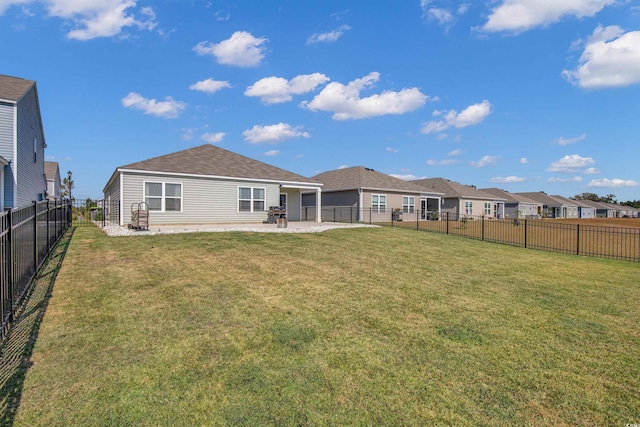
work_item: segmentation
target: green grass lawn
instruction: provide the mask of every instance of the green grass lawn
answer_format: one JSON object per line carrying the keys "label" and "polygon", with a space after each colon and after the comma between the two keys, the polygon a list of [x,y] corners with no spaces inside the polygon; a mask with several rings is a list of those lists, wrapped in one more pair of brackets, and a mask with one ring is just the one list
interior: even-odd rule
{"label": "green grass lawn", "polygon": [[632,263],[548,253],[397,228],[337,230],[318,234],[205,233],[113,238],[104,236],[95,228],[77,228],[70,244],[39,331],[14,422],[15,426],[118,425],[176,426],[207,425],[533,425],[616,425],[640,422],[640,265]]}

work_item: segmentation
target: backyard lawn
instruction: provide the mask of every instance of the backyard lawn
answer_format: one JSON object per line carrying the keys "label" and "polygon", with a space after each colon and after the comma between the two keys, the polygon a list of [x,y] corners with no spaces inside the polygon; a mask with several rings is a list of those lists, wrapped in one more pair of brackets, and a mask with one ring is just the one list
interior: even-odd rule
{"label": "backyard lawn", "polygon": [[505,425],[614,425],[640,423],[640,265],[636,263],[549,253],[394,227],[340,230],[311,234],[203,233],[107,238],[96,228],[77,228],[55,282],[17,403],[14,426],[123,425],[155,426],[228,425]]}

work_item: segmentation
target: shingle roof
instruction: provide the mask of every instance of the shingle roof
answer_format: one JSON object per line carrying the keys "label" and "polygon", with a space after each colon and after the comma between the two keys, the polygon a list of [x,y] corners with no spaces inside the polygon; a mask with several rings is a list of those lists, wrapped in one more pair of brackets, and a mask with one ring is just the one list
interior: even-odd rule
{"label": "shingle roof", "polygon": [[362,166],[357,166],[341,169],[333,170],[316,175],[311,178],[323,184],[322,192],[361,189],[366,189],[385,190],[403,192],[408,192],[416,194],[429,192],[423,188],[410,181],[406,181]]}
{"label": "shingle roof", "polygon": [[475,188],[442,178],[430,178],[424,179],[410,181],[427,190],[433,190],[444,193],[445,197],[459,197],[479,199],[498,200],[502,200],[502,197],[496,197],[495,195],[475,189]]}
{"label": "shingle roof", "polygon": [[35,81],[18,78],[4,75],[0,74],[0,99],[3,99],[12,101],[16,101],[20,100],[25,93],[35,84]]}
{"label": "shingle roof", "polygon": [[59,166],[57,162],[53,162],[45,161],[44,164],[44,172],[47,180],[54,180],[56,177],[56,173],[58,170]]}
{"label": "shingle roof", "polygon": [[247,178],[251,179],[293,182],[317,184],[315,180],[279,168],[209,144],[205,144],[200,146],[153,158],[119,167],[118,169],[138,170],[182,174],[187,174],[236,178]]}
{"label": "shingle roof", "polygon": [[522,192],[517,194],[527,197],[544,205],[549,206],[562,206],[564,203],[560,200],[554,198],[543,193],[539,192]]}
{"label": "shingle roof", "polygon": [[569,199],[559,195],[551,195],[550,197],[559,201],[563,204],[569,206],[579,206],[576,202],[575,200]]}
{"label": "shingle roof", "polygon": [[541,203],[529,198],[522,195],[516,193],[512,193],[501,189],[495,188],[484,188],[479,190],[502,198],[506,200],[507,203],[519,203],[534,204],[539,205]]}
{"label": "shingle roof", "polygon": [[598,202],[590,200],[581,200],[580,202],[589,206],[593,207],[597,209],[615,209],[600,202]]}

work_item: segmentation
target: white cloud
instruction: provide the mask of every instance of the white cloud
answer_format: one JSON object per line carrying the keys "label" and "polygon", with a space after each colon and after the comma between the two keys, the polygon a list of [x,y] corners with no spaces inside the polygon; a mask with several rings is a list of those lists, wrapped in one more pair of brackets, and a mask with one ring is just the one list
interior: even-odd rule
{"label": "white cloud", "polygon": [[563,146],[569,145],[583,140],[587,137],[586,133],[583,133],[583,134],[577,137],[571,138],[567,138],[561,137],[556,140],[557,144]]}
{"label": "white cloud", "polygon": [[140,110],[147,114],[154,115],[158,117],[170,119],[177,118],[186,107],[186,103],[180,101],[176,101],[170,96],[165,97],[165,101],[159,101],[142,97],[139,93],[131,92],[121,100],[124,107]]}
{"label": "white cloud", "polygon": [[199,43],[192,49],[199,55],[213,55],[220,64],[242,67],[254,67],[259,65],[264,56],[265,47],[263,45],[269,40],[266,38],[257,38],[245,31],[238,31],[233,33],[231,37],[216,44],[205,41]]}
{"label": "white cloud", "polygon": [[360,119],[390,114],[403,114],[421,108],[429,98],[421,93],[418,88],[407,88],[398,92],[392,91],[386,91],[363,98],[360,97],[360,92],[364,89],[370,87],[379,80],[379,73],[373,72],[363,78],[354,80],[346,85],[336,82],[329,83],[311,102],[301,102],[301,107],[314,111],[329,111],[334,113],[332,117],[336,120]]}
{"label": "white cloud", "polygon": [[572,178],[566,178],[552,177],[548,179],[548,182],[553,183],[567,183],[578,182],[582,182],[582,177],[578,176],[576,176]]}
{"label": "white cloud", "polygon": [[454,109],[447,112],[436,110],[432,115],[436,117],[442,117],[445,119],[425,123],[421,129],[421,133],[428,134],[434,132],[441,132],[452,127],[461,128],[478,124],[484,120],[491,112],[492,105],[486,99],[483,102],[471,105],[458,114]]}
{"label": "white cloud", "polygon": [[522,164],[528,164],[529,162],[529,160],[525,157],[521,157],[523,158],[520,158],[519,162]]}
{"label": "white cloud", "polygon": [[438,8],[434,7],[428,9],[426,13],[427,17],[432,20],[436,21],[438,24],[443,25],[449,24],[454,21],[454,17],[452,13],[448,10],[443,8]]}
{"label": "white cloud", "polygon": [[575,154],[573,155],[567,155],[555,162],[552,162],[550,166],[547,170],[549,172],[554,172],[573,173],[578,172],[582,169],[587,167],[591,165],[596,162],[590,157],[582,157],[579,155]]}
{"label": "white cloud", "polygon": [[470,161],[469,164],[470,165],[474,167],[479,168],[490,166],[495,166],[500,157],[499,156],[495,156],[485,155],[480,160],[476,161]]}
{"label": "white cloud", "polygon": [[588,187],[610,188],[633,187],[640,186],[640,182],[634,180],[612,179],[601,179],[597,180],[593,180],[588,183]]}
{"label": "white cloud", "polygon": [[330,32],[322,33],[315,33],[308,38],[307,44],[311,44],[323,42],[325,43],[334,42],[338,40],[346,31],[350,30],[350,27],[347,25],[342,25],[337,29]]}
{"label": "white cloud", "polygon": [[418,179],[427,178],[425,177],[419,177],[412,174],[389,174],[390,176],[406,181],[416,180]]}
{"label": "white cloud", "polygon": [[342,165],[337,168],[339,169],[345,169],[349,167],[348,165]]}
{"label": "white cloud", "polygon": [[263,154],[266,156],[275,156],[279,154],[281,152],[278,150],[270,150],[266,152]]}
{"label": "white cloud", "polygon": [[582,172],[585,174],[598,174],[602,172],[598,169],[594,167],[591,167],[586,169]]}
{"label": "white cloud", "polygon": [[640,31],[624,32],[620,27],[614,26],[603,27],[599,25],[587,42],[576,68],[572,70],[565,70],[561,73],[568,81],[583,88],[590,88],[594,89],[612,87],[622,87],[640,83]]}
{"label": "white cloud", "polygon": [[426,161],[426,164],[430,166],[447,165],[451,165],[459,162],[458,161],[457,159],[450,159],[436,160],[430,159]]}
{"label": "white cloud", "polygon": [[388,152],[395,153],[397,153],[401,150],[390,147],[387,147],[385,150]]}
{"label": "white cloud", "polygon": [[222,132],[217,132],[219,133],[206,133],[201,136],[201,139],[212,144],[215,143],[222,141],[226,133]]}
{"label": "white cloud", "polygon": [[283,123],[277,123],[279,124],[264,126],[254,125],[252,129],[245,130],[242,134],[245,138],[245,140],[253,144],[259,144],[263,143],[270,144],[276,144],[287,139],[303,137],[308,139],[311,135],[307,132],[302,132],[300,127],[292,127],[291,125]]}
{"label": "white cloud", "polygon": [[466,150],[458,149],[457,149],[448,153],[448,156],[457,156],[462,154],[466,152]]}
{"label": "white cloud", "polygon": [[516,183],[523,182],[527,179],[524,177],[512,176],[509,176],[505,177],[494,177],[489,180],[490,182],[495,183]]}
{"label": "white cloud", "polygon": [[155,20],[155,13],[151,7],[143,7],[138,10],[137,17],[135,11],[137,0],[131,0],[6,0],[0,0],[0,16],[9,7],[13,5],[27,4],[36,2],[43,3],[47,9],[49,16],[61,18],[66,21],[72,29],[65,36],[70,39],[81,40],[88,40],[100,37],[109,37],[120,35],[125,27],[135,27],[141,30],[153,30],[157,24]]}
{"label": "white cloud", "polygon": [[593,16],[607,6],[615,4],[617,0],[502,0],[499,5],[492,10],[488,20],[482,28],[486,31],[491,32],[507,31],[517,33],[529,30],[539,26],[545,26],[557,22],[566,17],[573,17],[580,18]]}
{"label": "white cloud", "polygon": [[210,78],[207,79],[202,81],[198,81],[198,82],[189,86],[189,89],[207,93],[212,94],[224,88],[230,88],[231,86],[228,81],[217,81]]}
{"label": "white cloud", "polygon": [[330,80],[326,75],[319,73],[312,73],[314,74],[298,75],[289,81],[283,78],[273,76],[264,78],[259,80],[245,90],[244,95],[251,97],[260,97],[262,102],[269,104],[273,104],[287,102],[292,100],[292,95],[297,95],[313,91],[318,86]]}

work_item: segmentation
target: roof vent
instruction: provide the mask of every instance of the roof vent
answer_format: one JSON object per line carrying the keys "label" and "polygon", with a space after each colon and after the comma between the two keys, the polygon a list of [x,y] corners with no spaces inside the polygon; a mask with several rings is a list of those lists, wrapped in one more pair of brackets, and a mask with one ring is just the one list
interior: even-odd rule
{"label": "roof vent", "polygon": [[366,170],[370,171],[374,171],[374,169],[368,168],[365,167]]}

